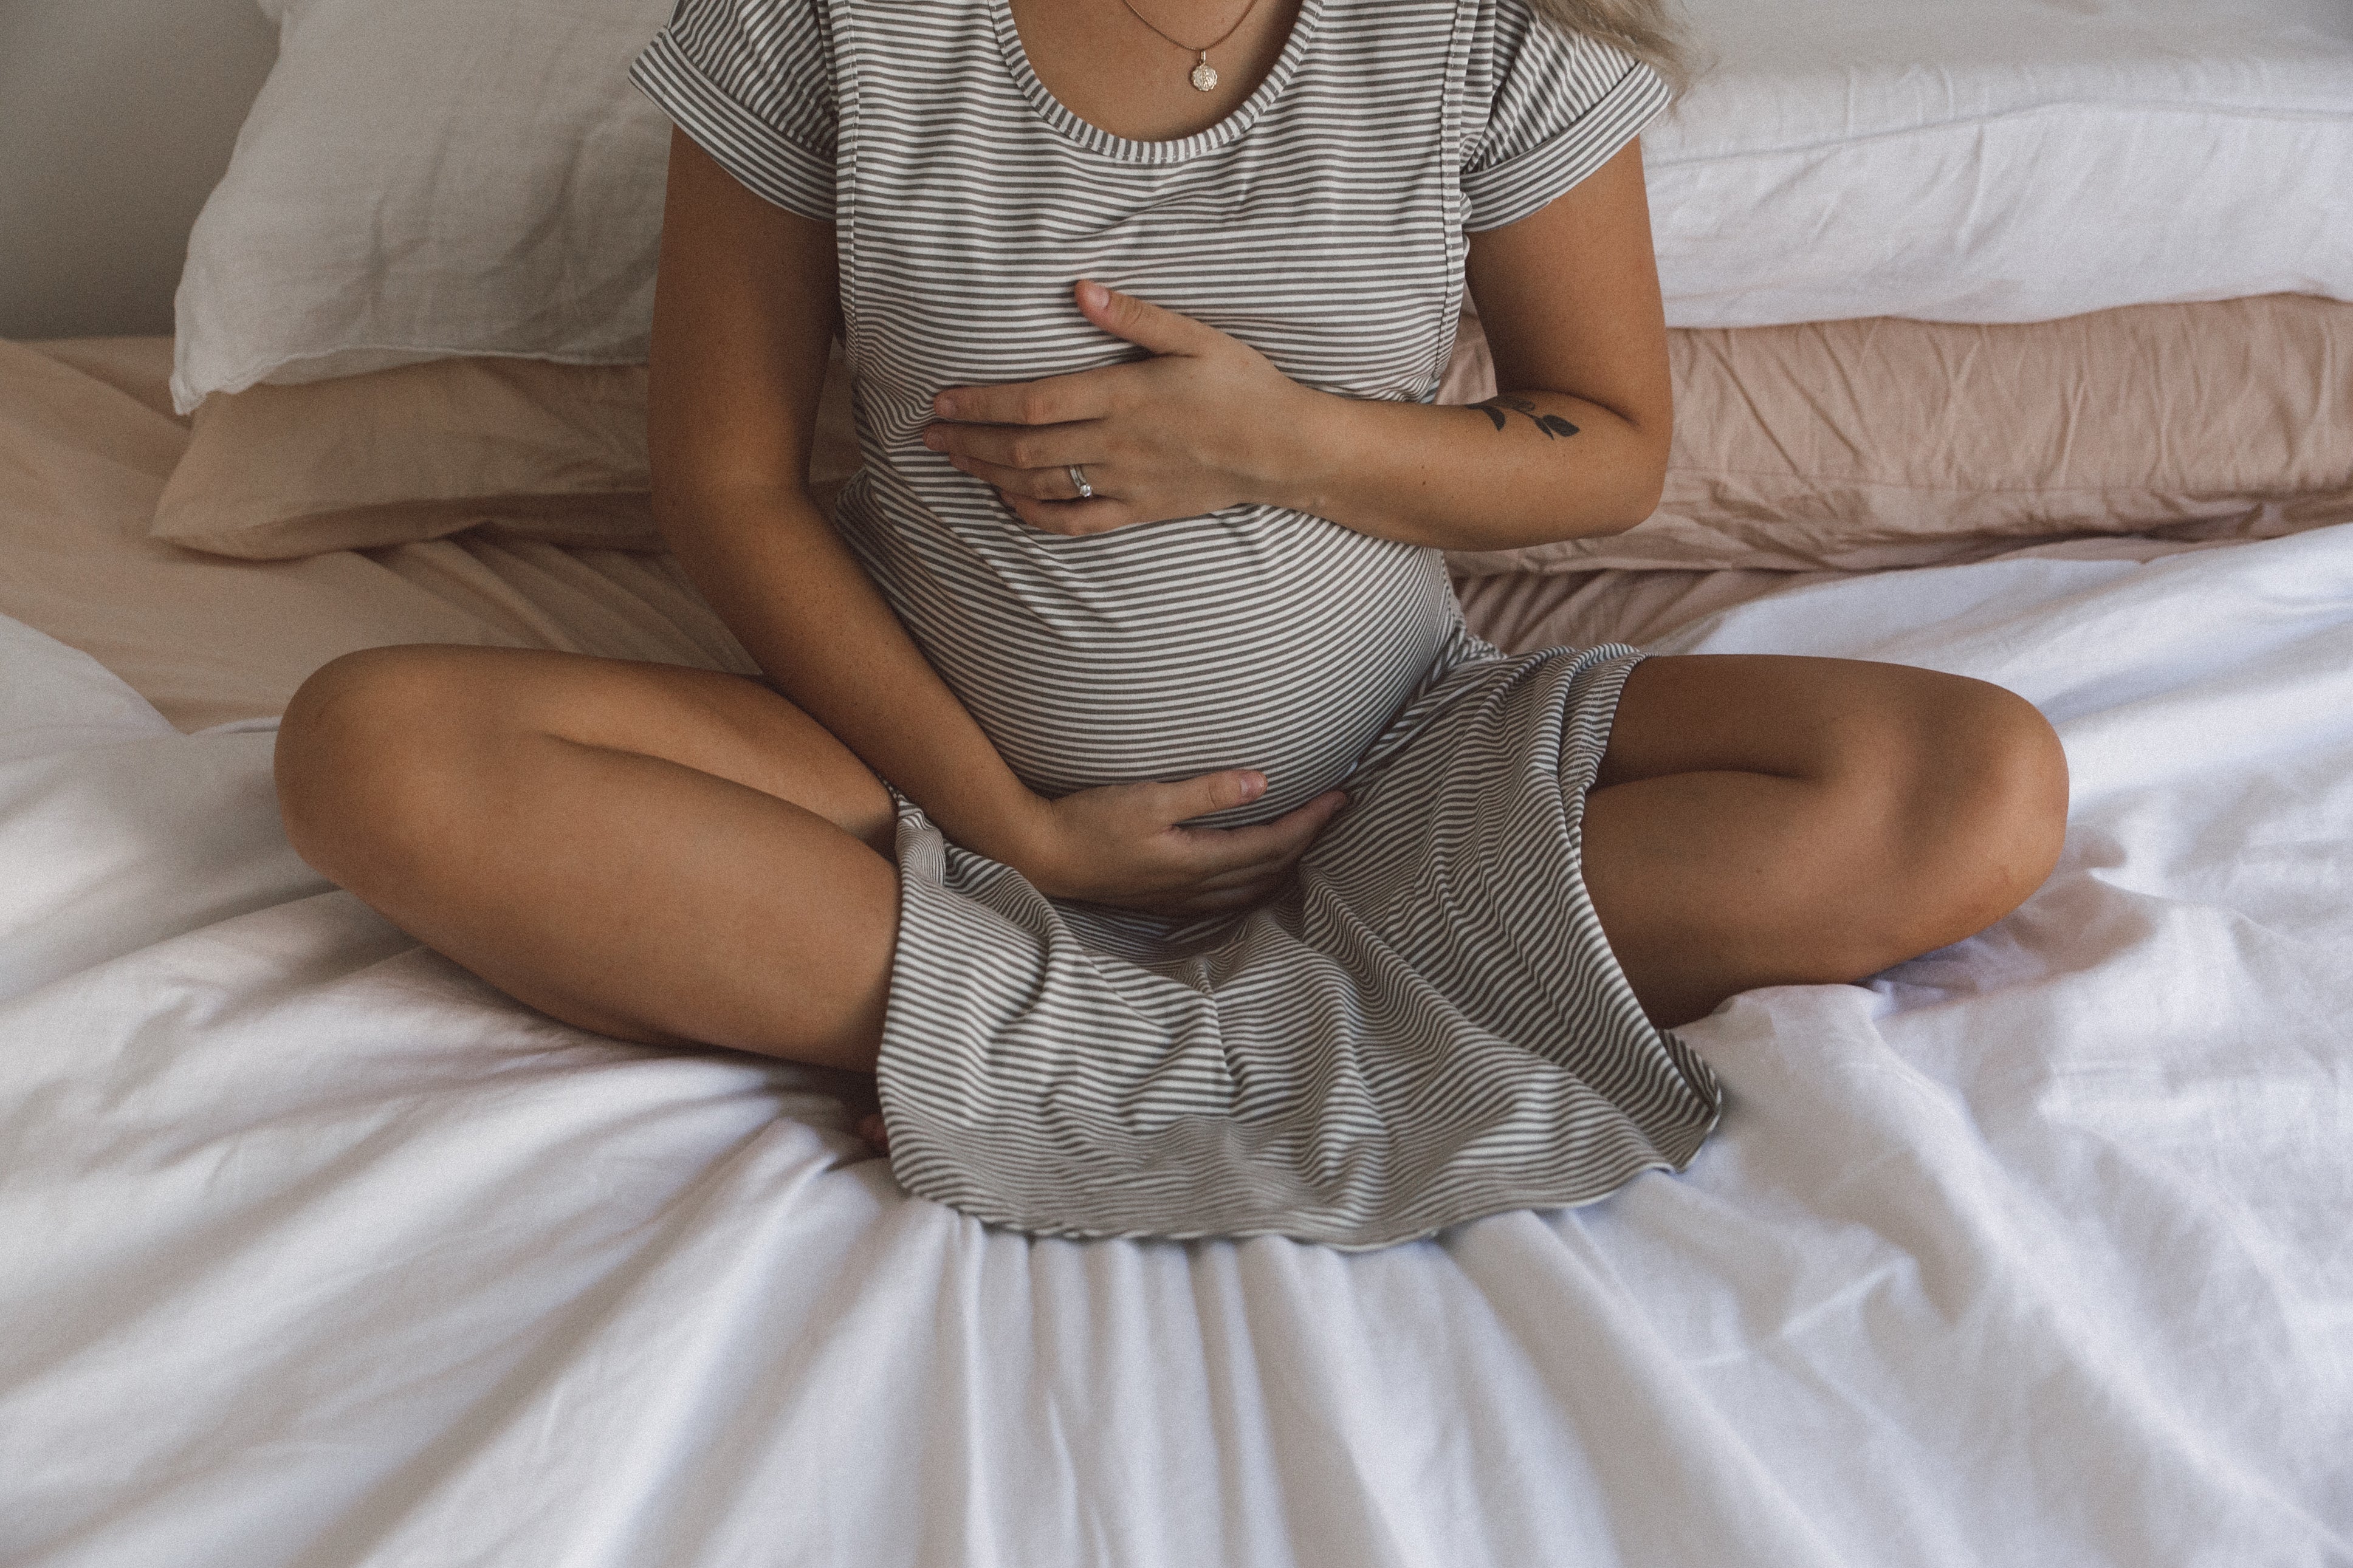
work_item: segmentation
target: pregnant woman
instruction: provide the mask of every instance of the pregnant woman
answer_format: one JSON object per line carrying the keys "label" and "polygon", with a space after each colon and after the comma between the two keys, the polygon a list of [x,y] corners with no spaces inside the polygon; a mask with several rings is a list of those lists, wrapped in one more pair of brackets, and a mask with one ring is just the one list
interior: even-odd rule
{"label": "pregnant woman", "polygon": [[[632,73],[675,121],[649,379],[655,506],[666,539],[768,680],[545,652],[410,647],[347,656],[313,676],[285,715],[278,776],[289,831],[304,858],[455,961],[555,1017],[630,1041],[734,1048],[878,1073],[888,1152],[904,1186],[986,1219],[1060,1236],[1282,1234],[1349,1247],[1384,1245],[1506,1207],[1581,1204],[1692,1156],[1720,1110],[1715,1079],[1672,1029],[1755,985],[1852,980],[1982,929],[2042,881],[2063,831],[2064,762],[2035,710],[1996,687],[1897,666],[1789,658],[1644,658],[1622,646],[1504,656],[1466,631],[1439,553],[1616,532],[1654,508],[1670,446],[1670,382],[1636,134],[1669,96],[1647,6],[1616,0],[684,0]],[[839,333],[852,371],[863,465],[826,518],[805,477],[829,342]],[[1504,394],[1473,408],[1431,405],[1467,287],[1486,325]]]}

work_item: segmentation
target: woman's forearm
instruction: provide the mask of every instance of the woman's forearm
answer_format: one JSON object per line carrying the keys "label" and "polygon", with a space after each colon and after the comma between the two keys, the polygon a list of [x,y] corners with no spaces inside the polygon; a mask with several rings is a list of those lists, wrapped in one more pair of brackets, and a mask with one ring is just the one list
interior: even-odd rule
{"label": "woman's forearm", "polygon": [[1145,357],[1032,381],[945,387],[935,395],[925,444],[995,489],[1025,524],[1058,534],[1083,535],[1258,503],[1313,513],[1365,534],[1427,546],[1490,551],[1626,531],[1653,511],[1663,488],[1672,418],[1666,330],[1647,225],[1647,194],[1635,144],[1532,216],[1471,235],[1463,279],[1478,305],[1504,394],[1467,408],[1351,398],[1309,389],[1247,342],[1179,310],[1080,279],[1072,300],[1090,324],[1145,352]]}
{"label": "woman's forearm", "polygon": [[1495,550],[1623,531],[1655,510],[1663,482],[1667,444],[1664,418],[1647,426],[1595,402],[1553,391],[1507,392],[1473,405],[1429,405],[1350,398],[1303,389],[1297,414],[1270,440],[1266,501],[1317,515],[1371,536],[1452,550]]}
{"label": "woman's forearm", "polygon": [[950,838],[1009,864],[1021,861],[1044,802],[1020,782],[914,644],[873,583],[804,490],[741,487],[658,498],[661,531],[688,574],[764,670],[790,699],[925,811]]}

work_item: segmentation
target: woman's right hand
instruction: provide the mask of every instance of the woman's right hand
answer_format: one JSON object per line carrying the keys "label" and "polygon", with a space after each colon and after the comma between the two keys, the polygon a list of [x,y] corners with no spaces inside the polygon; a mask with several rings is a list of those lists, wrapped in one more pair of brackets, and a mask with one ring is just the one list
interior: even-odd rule
{"label": "woman's right hand", "polygon": [[1178,782],[1099,786],[1040,803],[1024,849],[1008,863],[1047,895],[1184,916],[1237,911],[1271,899],[1325,825],[1347,802],[1343,791],[1330,791],[1269,823],[1232,828],[1187,826],[1185,822],[1258,798],[1267,787],[1264,776],[1247,770],[1233,770]]}

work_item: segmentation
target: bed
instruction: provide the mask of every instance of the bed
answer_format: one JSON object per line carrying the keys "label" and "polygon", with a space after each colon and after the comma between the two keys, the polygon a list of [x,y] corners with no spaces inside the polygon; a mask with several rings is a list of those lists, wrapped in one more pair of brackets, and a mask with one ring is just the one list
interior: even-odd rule
{"label": "bed", "polygon": [[[2004,4],[1973,11],[1812,5],[1770,40],[1728,2],[1694,8],[1717,68],[1650,142],[1686,437],[1661,518],[1602,547],[1456,564],[1473,623],[1506,647],[1627,637],[1658,652],[1793,652],[1894,659],[1996,679],[2035,700],[2066,742],[2074,787],[2066,852],[2052,879],[2008,921],[1861,984],[1750,992],[1686,1031],[1728,1086],[1725,1121],[1692,1165],[1576,1212],[1517,1212],[1364,1256],[1267,1239],[1188,1245],[1032,1241],[907,1197],[849,1129],[871,1091],[859,1081],[743,1057],[643,1049],[568,1028],[506,1000],[311,873],[285,845],[269,779],[274,716],[306,671],[344,648],[414,639],[496,643],[749,668],[627,500],[627,343],[565,360],[480,334],[203,390],[185,292],[179,341],[131,330],[0,342],[0,1563],[56,1568],[177,1564],[2348,1564],[2353,1553],[2353,33],[2338,7],[2266,0],[2221,39],[2192,6]],[[2016,258],[2083,240],[2002,138],[2033,129],[2040,164],[2101,130],[2086,158],[2203,146],[2200,190],[2260,175],[2280,221],[2190,195],[2151,217],[2144,186],[2094,216],[2109,263],[2039,272]],[[349,494],[374,447],[308,447],[331,422],[430,404],[569,445],[528,499],[386,435],[406,497]],[[1736,288],[1705,235],[1746,202],[1792,226],[1751,247],[1787,297]],[[1917,230],[1805,195],[1870,185],[1854,161],[1892,146]],[[341,0],[283,0],[290,58]],[[659,25],[660,5],[607,7],[615,37]],[[2137,449],[2101,431],[2101,401],[2129,407]],[[1964,437],[2004,407],[2030,411],[1976,448]],[[1809,233],[1852,265],[1807,276]],[[237,151],[267,140],[268,87]]]}

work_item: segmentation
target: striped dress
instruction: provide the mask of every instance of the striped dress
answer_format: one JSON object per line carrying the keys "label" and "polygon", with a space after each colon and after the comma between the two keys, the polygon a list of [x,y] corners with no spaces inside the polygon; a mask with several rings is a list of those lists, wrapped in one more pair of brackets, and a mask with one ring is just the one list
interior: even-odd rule
{"label": "striped dress", "polygon": [[1305,0],[1271,73],[1230,117],[1174,142],[1131,142],[1076,118],[1032,72],[1006,0],[682,0],[631,79],[724,167],[767,201],[838,226],[841,311],[864,466],[839,498],[837,526],[925,655],[1022,780],[1042,794],[1250,766],[1270,779],[1261,800],[1203,822],[1263,821],[1340,784],[1351,796],[1279,898],[1244,916],[1187,921],[1044,897],[1014,870],[948,841],[902,796],[896,836],[902,911],[878,1072],[894,1173],[910,1192],[1030,1233],[1081,1237],[1284,1235],[1345,1247],[1382,1247],[1502,1209],[1588,1203],[1647,1170],[1683,1166],[1716,1120],[1721,1090],[1684,1043],[1648,1024],[1605,941],[1579,877],[1579,820],[1634,650],[1618,646],[1507,658],[1467,632],[1439,553],[1259,504],[1074,539],[1034,531],[921,440],[937,389],[1076,372],[1141,356],[1078,313],[1071,285],[1088,277],[1232,333],[1303,384],[1357,397],[1430,402],[1461,310],[1466,234],[1525,217],[1616,153],[1665,101],[1658,78],[1616,50],[1535,24],[1523,0]]}

